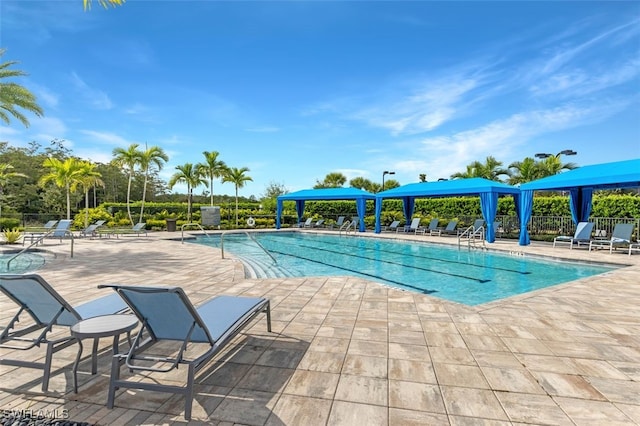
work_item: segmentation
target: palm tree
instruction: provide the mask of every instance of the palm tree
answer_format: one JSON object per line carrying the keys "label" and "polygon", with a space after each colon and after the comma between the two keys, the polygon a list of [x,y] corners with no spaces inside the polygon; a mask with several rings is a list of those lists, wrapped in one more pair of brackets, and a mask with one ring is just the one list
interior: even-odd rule
{"label": "palm tree", "polygon": [[507,183],[513,185],[521,184],[532,181],[542,177],[542,171],[538,162],[531,157],[527,157],[522,161],[517,161],[510,164],[508,169],[513,169]]}
{"label": "palm tree", "polygon": [[85,221],[84,226],[86,229],[89,225],[88,223],[89,209],[89,191],[92,187],[99,186],[104,186],[104,183],[101,178],[101,174],[95,169],[96,165],[87,161],[82,161],[80,164],[80,170],[76,181],[72,185],[72,190],[73,192],[78,185],[84,189],[85,199]]}
{"label": "palm tree", "polygon": [[183,165],[179,165],[174,168],[178,171],[171,177],[168,183],[169,189],[171,189],[178,183],[182,183],[187,185],[188,208],[187,217],[187,221],[190,222],[191,218],[192,190],[198,186],[207,183],[198,167],[195,166],[191,163],[186,163]]}
{"label": "palm tree", "polygon": [[341,187],[346,183],[347,179],[345,175],[339,172],[333,172],[326,175],[324,180],[321,182],[316,180],[316,185],[314,185],[314,189],[325,188],[337,188]]}
{"label": "palm tree", "polygon": [[[125,3],[125,0],[98,0],[99,4],[106,8],[109,6],[116,7],[114,6],[119,6]],[[83,0],[84,8],[86,10],[91,8],[91,6],[92,0]]]}
{"label": "palm tree", "polygon": [[219,178],[223,176],[227,169],[226,165],[222,160],[218,160],[219,152],[215,151],[210,152],[208,151],[204,151],[203,154],[205,157],[205,163],[198,164],[198,166],[201,170],[202,174],[206,176],[209,180],[210,186],[210,205],[213,206],[214,204],[214,188],[213,184],[214,178]]}
{"label": "palm tree", "polygon": [[130,209],[130,205],[131,187],[134,174],[135,168],[141,161],[142,152],[138,150],[139,144],[132,144],[126,149],[118,147],[113,150],[114,162],[117,166],[125,169],[128,173],[127,201],[126,202],[128,216],[132,226],[134,224]]}
{"label": "palm tree", "polygon": [[[11,82],[8,83],[0,82],[0,119],[8,125],[10,122],[9,116],[12,116],[22,122],[25,127],[29,127],[29,122],[25,115],[24,115],[15,108],[21,108],[34,113],[40,118],[43,114],[43,110],[36,102],[36,97],[29,90],[18,84]],[[8,70],[9,67],[16,64],[16,60],[7,62],[0,63],[0,79],[3,79],[15,77],[26,76],[25,72],[18,70]],[[0,57],[5,54],[6,49],[0,49]]]}
{"label": "palm tree", "polygon": [[161,171],[164,162],[168,161],[169,158],[162,148],[155,146],[153,146],[140,153],[139,163],[141,168],[144,173],[144,182],[143,186],[142,199],[139,222],[143,221],[144,204],[145,202],[149,171],[151,166],[154,165]]}
{"label": "palm tree", "polygon": [[222,180],[223,183],[228,182],[232,182],[235,186],[236,214],[236,228],[238,225],[238,189],[244,187],[244,184],[248,181],[253,181],[253,179],[244,173],[250,171],[250,168],[244,167],[239,169],[234,167],[227,170],[225,175]]}
{"label": "palm tree", "polygon": [[67,215],[67,219],[71,219],[71,206],[70,196],[71,192],[75,192],[76,184],[81,181],[82,175],[83,162],[75,158],[69,158],[63,161],[51,156],[43,162],[43,166],[49,169],[49,172],[41,177],[39,182],[42,187],[51,182],[60,188],[64,188],[66,193]]}
{"label": "palm tree", "polygon": [[0,163],[0,218],[2,213],[1,204],[4,187],[8,184],[9,181],[16,177],[29,177],[22,173],[11,171],[15,168],[11,164],[5,163]]}
{"label": "palm tree", "polygon": [[556,155],[552,155],[543,159],[539,162],[539,166],[541,171],[541,177],[545,177],[555,175],[559,173],[564,170],[572,170],[578,167],[575,163],[562,163],[561,158],[561,154]]}
{"label": "palm tree", "polygon": [[466,166],[466,171],[461,173],[459,172],[451,175],[451,179],[460,178],[469,178],[478,177],[500,182],[500,176],[503,175],[509,176],[510,174],[508,169],[501,168],[502,163],[489,155],[486,159],[484,164],[478,161],[474,161],[470,165]]}

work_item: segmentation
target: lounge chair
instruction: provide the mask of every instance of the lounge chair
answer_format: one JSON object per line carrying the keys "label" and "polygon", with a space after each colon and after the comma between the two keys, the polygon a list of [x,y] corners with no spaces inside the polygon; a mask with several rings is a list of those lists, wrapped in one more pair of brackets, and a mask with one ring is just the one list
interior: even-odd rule
{"label": "lounge chair", "polygon": [[403,229],[404,232],[417,232],[418,229],[420,224],[421,218],[414,218],[411,223],[410,225],[406,225],[402,228],[398,228],[396,232],[399,232],[400,229]]}
{"label": "lounge chair", "polygon": [[483,219],[476,219],[473,224],[469,227],[463,230],[458,230],[457,234],[459,236],[463,234],[474,235],[477,230],[485,225],[485,220]]}
{"label": "lounge chair", "polygon": [[419,232],[423,234],[423,235],[427,233],[428,231],[431,236],[431,232],[436,230],[438,229],[439,219],[437,218],[433,218],[430,222],[428,226],[429,227],[420,227],[416,230],[416,234]]}
{"label": "lounge chair", "polygon": [[58,220],[50,220],[41,228],[34,228],[30,231],[26,230],[25,238],[23,238],[23,245],[24,245],[26,238],[30,238],[30,242],[32,243],[40,238],[42,238],[58,224]]}
{"label": "lounge chair", "polygon": [[322,219],[319,219],[316,223],[312,223],[311,227],[314,228],[319,228],[323,227],[324,221],[326,220]]}
{"label": "lounge chair", "polygon": [[328,226],[331,228],[329,229],[338,228],[338,229],[344,224],[345,216],[339,216],[336,222]]}
{"label": "lounge chair", "polygon": [[553,243],[553,247],[556,247],[556,243],[569,243],[571,249],[573,248],[574,242],[578,247],[582,244],[590,244],[591,239],[591,235],[594,224],[593,222],[579,222],[576,228],[575,234],[572,236],[559,236],[555,237]]}
{"label": "lounge chair", "polygon": [[[38,362],[21,359],[11,359],[0,356],[0,364],[40,369],[44,370],[42,389],[45,393],[48,388],[53,354],[67,347],[76,342],[67,329],[81,320],[97,316],[118,313],[126,310],[126,305],[117,295],[113,294],[98,298],[77,306],[73,307],[40,276],[36,274],[25,275],[0,275],[0,291],[16,303],[20,308],[16,314],[12,317],[0,335],[0,349],[26,351],[42,345],[46,346],[46,352],[44,362]],[[53,338],[49,337],[60,328],[66,329],[67,333]],[[20,322],[20,328],[16,327]]]}
{"label": "lounge chair", "polygon": [[436,235],[440,236],[445,235],[457,235],[457,229],[458,220],[454,220],[456,219],[450,221],[444,229],[435,229],[437,230],[430,231],[430,235]]}
{"label": "lounge chair", "polygon": [[312,218],[308,218],[305,222],[301,222],[299,225],[300,229],[301,228],[311,227],[312,225],[313,220]]}
{"label": "lounge chair", "polygon": [[79,236],[82,237],[86,237],[88,236],[92,238],[98,235],[98,228],[99,228],[107,221],[103,220],[100,220],[88,226],[88,227],[83,230],[80,231]]}
{"label": "lounge chair", "polygon": [[[129,352],[117,355],[113,358],[107,406],[113,408],[116,390],[120,388],[128,388],[181,394],[185,396],[185,419],[190,420],[194,388],[194,380],[198,372],[246,326],[260,313],[266,313],[267,329],[271,332],[270,305],[269,299],[232,296],[218,296],[195,308],[182,289],[177,287],[147,287],[112,285],[98,286],[114,288],[140,320],[142,325]],[[160,384],[157,376],[151,381],[139,381],[134,377],[132,381],[120,379],[120,370],[122,363],[132,372],[144,372],[167,373],[186,365],[187,380],[185,386],[177,386],[174,381],[169,384]],[[154,347],[154,356],[146,355],[147,350],[161,341],[160,348]],[[166,350],[171,341],[178,346],[164,355],[162,348]]]}
{"label": "lounge chair", "polygon": [[592,240],[589,244],[589,252],[594,248],[599,248],[603,249],[608,247],[610,252],[619,247],[627,247],[632,244],[631,239],[633,232],[634,224],[625,224],[617,223],[615,226],[610,240]]}
{"label": "lounge chair", "polygon": [[112,229],[107,231],[108,234],[114,234],[117,238],[120,235],[134,234],[138,236],[144,233],[145,236],[147,236],[146,223],[144,222],[140,222],[129,229],[125,228],[117,229]]}
{"label": "lounge chair", "polygon": [[399,220],[394,220],[391,224],[387,226],[383,226],[381,229],[382,231],[397,232],[400,222]]}

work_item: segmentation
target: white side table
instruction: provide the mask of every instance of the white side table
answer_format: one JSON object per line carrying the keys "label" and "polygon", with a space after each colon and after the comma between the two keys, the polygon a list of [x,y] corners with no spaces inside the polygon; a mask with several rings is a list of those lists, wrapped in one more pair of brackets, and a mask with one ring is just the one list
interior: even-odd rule
{"label": "white side table", "polygon": [[138,323],[137,319],[134,315],[126,314],[113,314],[94,317],[83,320],[70,327],[71,335],[77,339],[79,347],[76,359],[73,368],[74,388],[74,392],[77,393],[77,371],[83,349],[82,339],[93,338],[94,340],[92,355],[92,374],[96,374],[97,370],[97,350],[99,338],[104,337],[113,337],[113,344],[112,349],[114,355],[118,353],[119,337],[122,333],[128,333],[136,327]]}

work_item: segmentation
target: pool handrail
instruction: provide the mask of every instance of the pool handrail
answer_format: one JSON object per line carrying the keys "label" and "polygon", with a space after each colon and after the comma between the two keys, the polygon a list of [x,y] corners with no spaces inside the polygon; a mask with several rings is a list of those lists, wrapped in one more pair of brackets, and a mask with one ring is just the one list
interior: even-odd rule
{"label": "pool handrail", "polygon": [[224,235],[231,233],[243,233],[253,241],[255,242],[257,246],[261,248],[271,259],[277,265],[278,263],[274,256],[259,242],[255,238],[252,234],[246,231],[242,230],[228,230],[221,233],[221,258],[224,259]]}
{"label": "pool handrail", "polygon": [[[11,270],[10,269],[11,262],[34,246],[38,244],[44,240],[44,239],[55,231],[55,229],[51,229],[44,234],[40,236],[28,246],[17,253],[10,259],[8,260],[7,265],[7,271]],[[71,242],[70,253],[70,257],[73,258],[74,252],[74,240],[73,233],[69,232],[68,235],[70,236]]]}
{"label": "pool handrail", "polygon": [[182,225],[181,226],[181,243],[184,243],[184,231],[185,227],[190,226],[196,226],[202,230],[205,235],[209,238],[210,236],[202,226],[198,223],[186,223]]}
{"label": "pool handrail", "polygon": [[484,226],[475,227],[471,225],[458,235],[458,248],[459,250],[461,245],[461,241],[464,237],[467,241],[468,247],[469,250],[471,247],[472,242],[475,248],[476,240],[480,240],[482,243],[482,248],[486,249],[485,238],[485,230]]}

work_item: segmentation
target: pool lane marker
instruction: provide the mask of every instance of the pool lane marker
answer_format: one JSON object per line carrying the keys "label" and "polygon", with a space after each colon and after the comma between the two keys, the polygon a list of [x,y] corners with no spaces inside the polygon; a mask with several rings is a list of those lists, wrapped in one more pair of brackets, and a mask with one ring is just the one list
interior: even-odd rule
{"label": "pool lane marker", "polygon": [[[392,265],[415,269],[433,273],[461,278],[472,281],[475,281],[479,283],[487,283],[492,280],[481,279],[464,275],[434,270],[432,269],[409,265],[380,259],[376,259],[364,256],[314,247],[316,250],[339,254],[362,259],[375,261]],[[347,268],[341,266],[337,266],[324,262],[323,262],[297,254],[286,253],[276,250],[268,249],[272,253],[277,253],[283,255],[296,257],[316,263],[327,265],[339,269],[377,278],[389,282],[394,282],[394,281],[372,274],[370,274]],[[305,247],[309,248],[309,246],[302,246],[297,244],[298,247]]]}
{"label": "pool lane marker", "polygon": [[[528,271],[520,271],[511,269],[492,266],[480,265],[453,260],[445,259],[437,257],[420,255],[411,254],[411,256],[422,259],[434,260],[463,265],[469,267],[484,268],[503,271],[523,275],[529,275],[532,273]],[[363,248],[367,251],[374,251],[406,256],[406,253],[385,249]],[[316,246],[303,245],[296,243],[298,246],[320,250],[327,250]],[[341,244],[342,247],[349,247],[360,248],[355,245],[345,244]],[[321,241],[317,244],[326,245],[332,245],[328,242]],[[261,238],[264,240],[270,239],[268,238]],[[338,254],[343,252],[334,252]]]}

